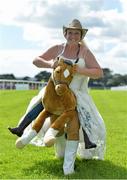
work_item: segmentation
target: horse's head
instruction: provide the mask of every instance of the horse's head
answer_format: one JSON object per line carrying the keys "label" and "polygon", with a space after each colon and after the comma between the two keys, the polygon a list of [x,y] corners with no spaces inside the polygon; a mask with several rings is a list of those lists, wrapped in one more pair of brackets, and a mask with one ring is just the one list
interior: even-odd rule
{"label": "horse's head", "polygon": [[72,61],[68,61],[66,60],[60,59],[57,66],[53,71],[52,77],[55,87],[55,88],[57,95],[61,96],[62,95],[68,90],[69,86],[70,83],[73,77],[73,66],[71,62]]}

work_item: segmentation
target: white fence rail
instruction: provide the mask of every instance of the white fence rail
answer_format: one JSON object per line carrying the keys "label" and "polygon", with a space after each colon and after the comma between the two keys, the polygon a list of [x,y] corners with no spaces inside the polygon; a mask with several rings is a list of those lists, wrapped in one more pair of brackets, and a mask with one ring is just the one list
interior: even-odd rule
{"label": "white fence rail", "polygon": [[127,90],[127,86],[118,86],[116,87],[111,87],[111,90]]}
{"label": "white fence rail", "polygon": [[4,79],[0,79],[0,89],[3,90],[7,89],[14,90],[12,89],[19,90],[29,90],[36,89],[40,89],[46,85],[46,82],[31,81],[23,80],[14,80]]}

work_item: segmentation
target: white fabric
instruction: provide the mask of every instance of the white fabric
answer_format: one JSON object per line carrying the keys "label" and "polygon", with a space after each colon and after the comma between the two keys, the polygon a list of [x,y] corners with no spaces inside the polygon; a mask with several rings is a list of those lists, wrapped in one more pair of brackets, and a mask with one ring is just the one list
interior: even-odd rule
{"label": "white fabric", "polygon": [[[97,144],[97,148],[91,149],[85,149],[85,146],[82,133],[82,131],[80,128],[80,141],[77,153],[80,157],[87,159],[91,159],[94,158],[99,159],[103,159],[104,157],[105,150],[106,146],[106,131],[104,122],[93,101],[88,91],[88,82],[89,78],[79,74],[75,74],[72,81],[70,85],[71,90],[73,91],[76,96],[77,100],[77,106],[78,114],[81,126],[82,129],[82,126],[88,135],[91,141]],[[43,145],[43,139],[42,137],[46,131],[43,126],[42,130],[40,131],[38,136],[31,142],[35,145]],[[42,89],[39,94],[39,95],[35,97],[28,108],[27,112],[34,107],[37,102],[41,101],[41,97],[42,97],[44,93],[44,89]],[[84,59],[80,58],[77,64],[81,67],[85,67],[85,63]],[[66,59],[73,62],[73,64],[76,60]],[[58,147],[59,141],[58,139],[57,143],[57,147]],[[62,52],[63,54],[65,47],[65,45]],[[49,123],[45,122],[46,123],[49,125]],[[67,59],[64,57],[62,58]],[[27,127],[26,130],[27,132]]]}

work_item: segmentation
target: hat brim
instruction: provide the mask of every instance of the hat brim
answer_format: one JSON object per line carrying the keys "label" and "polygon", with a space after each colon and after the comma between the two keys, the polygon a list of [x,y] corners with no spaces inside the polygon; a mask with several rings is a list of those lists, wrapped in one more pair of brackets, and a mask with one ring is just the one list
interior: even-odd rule
{"label": "hat brim", "polygon": [[80,30],[82,33],[82,38],[81,38],[82,40],[85,36],[88,30],[89,29],[84,28],[80,29],[82,28],[73,27],[69,27],[63,26],[63,33],[65,38],[66,32],[67,30],[71,29]]}

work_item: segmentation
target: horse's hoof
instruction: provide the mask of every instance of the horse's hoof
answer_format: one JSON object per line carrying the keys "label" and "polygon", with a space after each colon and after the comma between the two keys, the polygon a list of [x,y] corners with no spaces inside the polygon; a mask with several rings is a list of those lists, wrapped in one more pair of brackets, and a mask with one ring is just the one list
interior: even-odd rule
{"label": "horse's hoof", "polygon": [[45,146],[50,147],[54,145],[56,141],[56,138],[55,137],[51,137],[53,138],[45,139],[44,142]]}
{"label": "horse's hoof", "polygon": [[20,149],[24,148],[25,144],[23,144],[21,138],[18,138],[16,141],[15,146],[16,144],[16,148]]}

